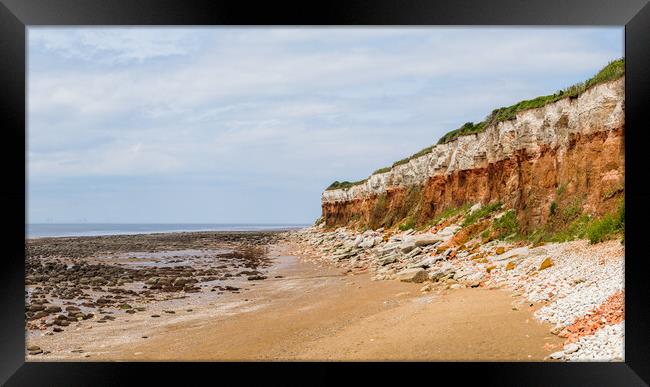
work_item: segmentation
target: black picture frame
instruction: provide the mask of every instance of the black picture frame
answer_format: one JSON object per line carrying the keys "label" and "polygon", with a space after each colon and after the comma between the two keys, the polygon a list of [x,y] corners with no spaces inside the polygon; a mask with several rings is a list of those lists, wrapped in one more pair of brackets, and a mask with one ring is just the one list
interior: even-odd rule
{"label": "black picture frame", "polygon": [[[145,376],[149,382],[156,380],[196,385],[202,376],[217,382],[227,374],[234,374],[241,383],[281,376],[282,384],[328,384],[341,382],[340,371],[354,370],[356,375],[367,381],[372,377],[404,383],[415,377],[422,377],[429,383],[440,382],[445,375],[453,375],[455,384],[535,385],[552,386],[566,385],[613,386],[646,385],[650,382],[650,305],[645,222],[649,217],[650,190],[646,184],[650,113],[650,7],[645,0],[609,1],[567,0],[523,1],[512,0],[486,1],[337,1],[282,4],[273,2],[219,1],[124,0],[114,1],[88,0],[0,0],[0,111],[3,149],[0,153],[3,167],[2,198],[4,209],[2,240],[3,255],[0,264],[0,302],[2,314],[0,334],[0,382],[18,386],[60,385],[65,386],[125,385],[135,381],[136,375]],[[625,269],[626,292],[625,363],[424,363],[395,365],[387,363],[288,363],[61,363],[25,362],[24,271],[26,188],[26,28],[30,26],[84,25],[257,25],[625,25],[626,160],[625,197],[626,204]],[[297,369],[304,372],[295,380]]]}

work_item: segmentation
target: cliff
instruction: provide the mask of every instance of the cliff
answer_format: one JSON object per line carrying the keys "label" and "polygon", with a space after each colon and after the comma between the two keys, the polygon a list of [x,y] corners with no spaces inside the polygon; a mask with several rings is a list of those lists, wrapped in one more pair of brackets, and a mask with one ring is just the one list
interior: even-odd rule
{"label": "cliff", "polygon": [[538,108],[519,111],[507,120],[487,124],[481,132],[458,137],[446,143],[433,146],[429,152],[373,175],[361,182],[349,184],[343,188],[325,190],[322,195],[322,215],[326,226],[363,226],[373,228],[394,226],[408,218],[416,225],[425,224],[444,210],[468,204],[501,202],[504,207],[516,210],[518,223],[523,230],[532,230],[545,223],[558,205],[573,206],[581,213],[598,216],[611,211],[616,207],[623,192],[624,174],[624,76],[589,87],[578,95],[563,98]]}

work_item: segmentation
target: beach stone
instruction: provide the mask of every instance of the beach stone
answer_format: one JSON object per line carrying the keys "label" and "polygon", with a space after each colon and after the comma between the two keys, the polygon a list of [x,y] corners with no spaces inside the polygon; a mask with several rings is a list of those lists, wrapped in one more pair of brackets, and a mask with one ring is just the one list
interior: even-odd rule
{"label": "beach stone", "polygon": [[575,352],[578,351],[579,347],[576,343],[570,343],[564,347],[564,353],[566,354],[570,354]]}
{"label": "beach stone", "polygon": [[28,307],[28,310],[32,312],[36,312],[45,310],[46,308],[45,306],[38,304],[33,304]]}
{"label": "beach stone", "polygon": [[437,256],[433,256],[427,257],[423,259],[416,263],[409,266],[411,268],[428,268],[432,266],[437,262],[445,259],[443,257],[439,255],[435,255]]}
{"label": "beach stone", "polygon": [[429,279],[433,281],[434,282],[436,282],[440,280],[445,277],[452,276],[455,274],[455,270],[453,266],[447,262],[447,264],[440,267],[434,269],[430,271],[429,275]]}
{"label": "beach stone", "polygon": [[414,241],[409,241],[404,243],[400,246],[401,252],[405,254],[408,253],[414,249],[415,249],[416,246]]}
{"label": "beach stone", "polygon": [[393,263],[397,261],[397,259],[396,255],[392,255],[390,256],[389,256],[379,260],[379,263],[381,266],[385,266],[389,264]]}
{"label": "beach stone", "polygon": [[419,268],[415,268],[413,269],[407,269],[403,270],[396,275],[397,279],[403,282],[412,282],[419,283],[423,282],[427,280],[427,274],[426,270]]}
{"label": "beach stone", "polygon": [[551,257],[546,257],[541,263],[539,269],[540,271],[548,268],[552,266],[553,264]]}
{"label": "beach stone", "polygon": [[30,351],[37,351],[41,349],[39,346],[33,345],[31,345],[27,347],[27,350]]}
{"label": "beach stone", "polygon": [[438,236],[427,236],[424,238],[422,238],[415,241],[415,245],[418,247],[423,247],[440,243],[444,240]]}

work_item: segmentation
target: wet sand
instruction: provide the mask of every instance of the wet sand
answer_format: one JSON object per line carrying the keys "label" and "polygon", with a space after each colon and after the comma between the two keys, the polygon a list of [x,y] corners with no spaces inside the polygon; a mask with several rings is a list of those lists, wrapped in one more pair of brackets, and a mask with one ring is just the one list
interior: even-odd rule
{"label": "wet sand", "polygon": [[[513,297],[507,291],[478,288],[419,292],[423,285],[393,281],[371,281],[369,274],[345,275],[338,269],[300,260],[290,255],[287,244],[282,243],[271,248],[269,256],[273,262],[264,275],[269,279],[244,284],[241,293],[227,293],[215,298],[213,293],[200,293],[186,299],[172,300],[152,304],[146,313],[137,313],[106,324],[94,324],[84,321],[61,334],[30,339],[35,344],[52,352],[46,355],[28,356],[28,360],[99,361],[115,360],[132,361],[150,361],[281,360],[379,360],[540,361],[563,341],[549,332],[550,326],[536,321],[532,316],[535,306],[512,310]],[[159,318],[150,317],[159,310]],[[171,308],[175,313],[164,313]]]}

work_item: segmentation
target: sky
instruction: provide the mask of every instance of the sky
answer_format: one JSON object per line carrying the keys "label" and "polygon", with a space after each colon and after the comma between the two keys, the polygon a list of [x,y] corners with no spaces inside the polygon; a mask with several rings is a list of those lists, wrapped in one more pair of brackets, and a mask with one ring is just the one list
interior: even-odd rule
{"label": "sky", "polygon": [[439,28],[242,28],[59,28],[29,27],[28,32],[27,222],[186,223],[312,223],[320,214],[321,193],[333,180],[358,180],[437,141],[443,135],[469,121],[480,122],[495,108],[554,92],[588,78],[613,59],[623,57],[624,32],[622,27],[592,28]]}

